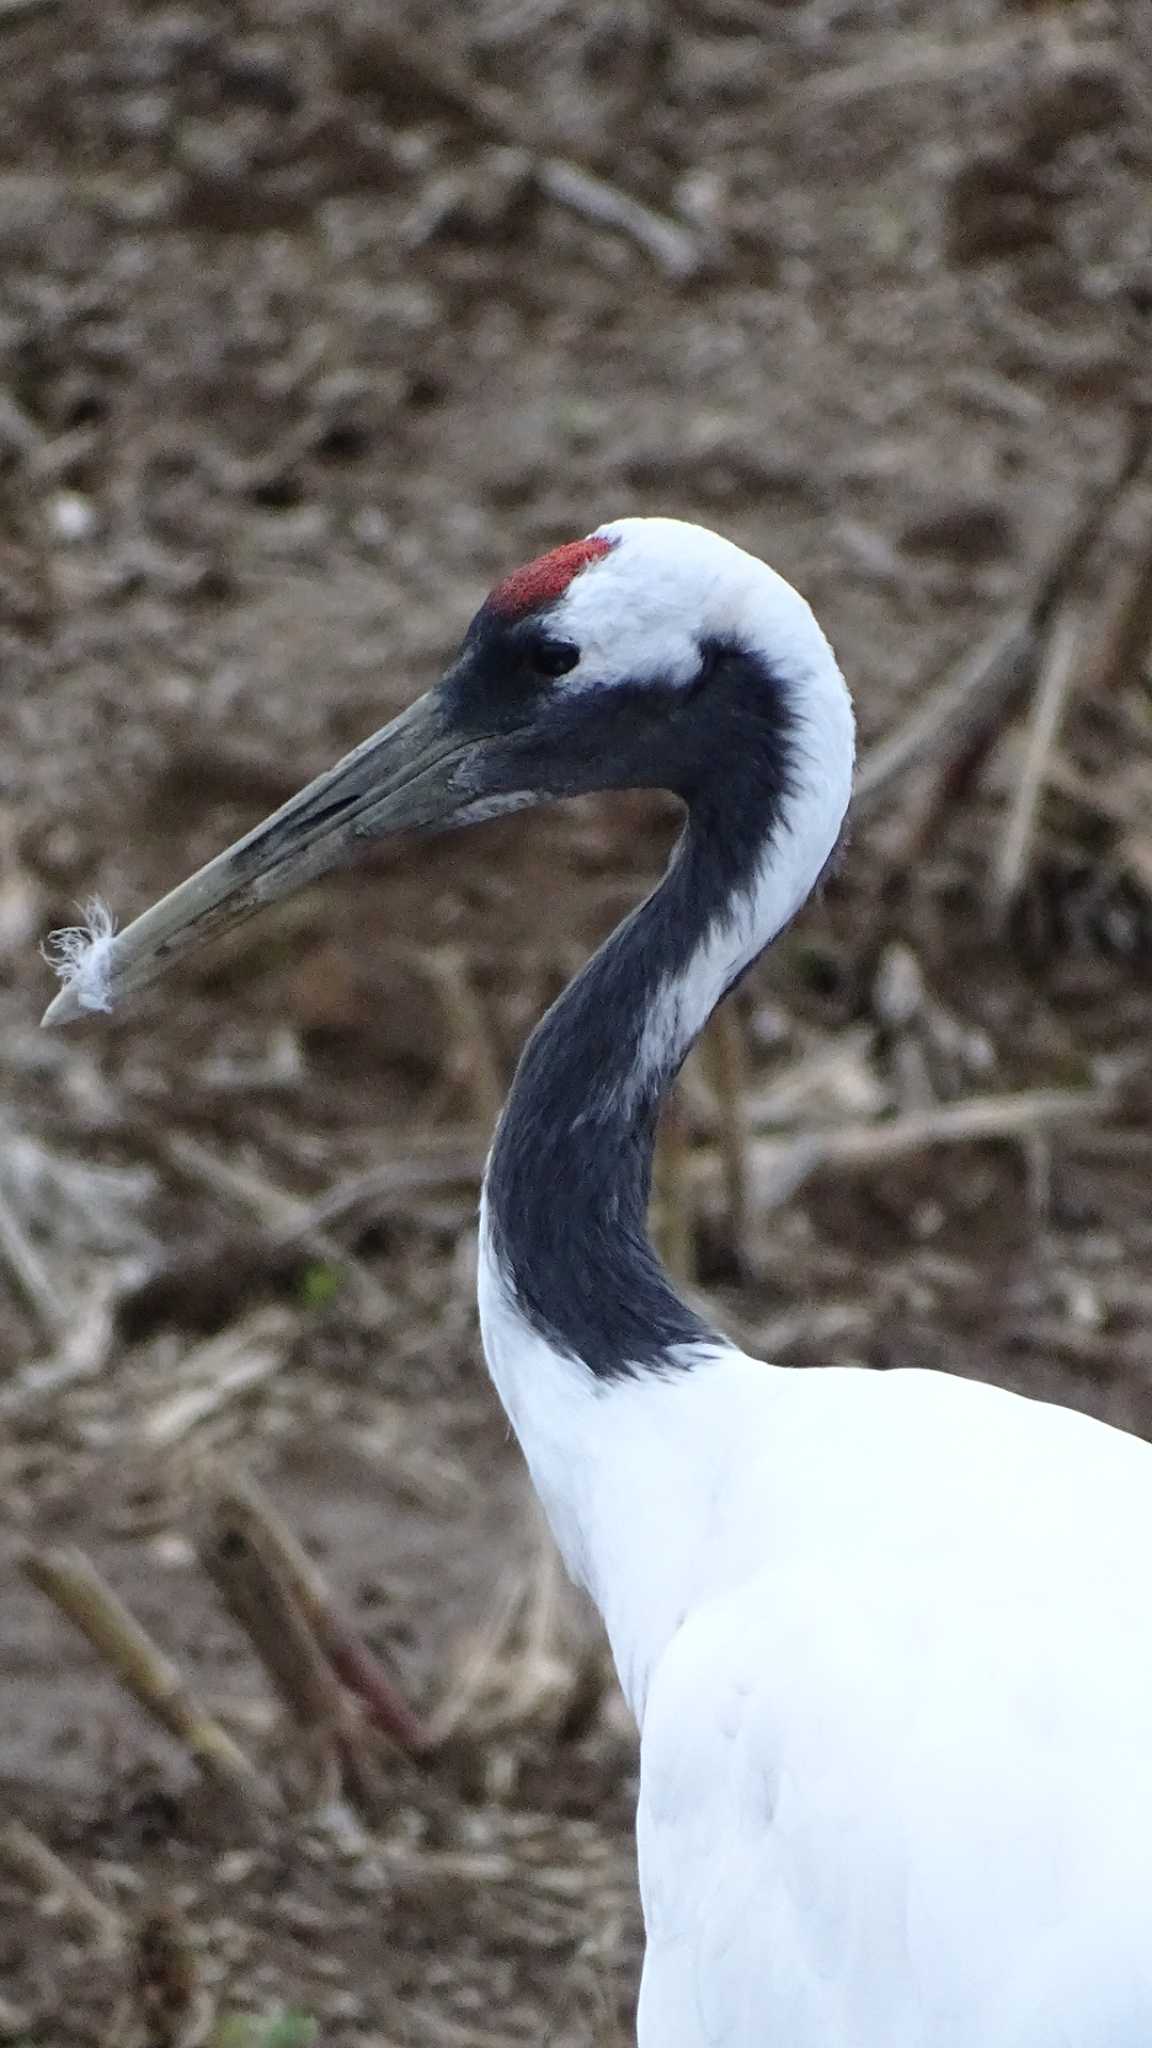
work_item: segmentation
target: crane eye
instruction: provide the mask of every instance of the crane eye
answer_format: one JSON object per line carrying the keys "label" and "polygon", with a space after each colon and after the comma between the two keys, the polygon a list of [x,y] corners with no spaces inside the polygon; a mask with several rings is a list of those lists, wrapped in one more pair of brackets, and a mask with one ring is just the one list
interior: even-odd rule
{"label": "crane eye", "polygon": [[531,664],[536,673],[550,679],[557,678],[569,672],[578,665],[581,651],[574,644],[540,637],[532,642],[528,651]]}

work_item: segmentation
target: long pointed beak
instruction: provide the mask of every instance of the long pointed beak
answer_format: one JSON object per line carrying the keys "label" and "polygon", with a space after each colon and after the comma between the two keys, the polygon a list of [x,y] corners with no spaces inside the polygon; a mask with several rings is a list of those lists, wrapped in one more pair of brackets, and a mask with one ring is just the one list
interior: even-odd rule
{"label": "long pointed beak", "polygon": [[438,828],[476,814],[478,787],[472,769],[489,741],[453,730],[437,691],[424,696],[118,934],[95,940],[90,975],[82,957],[41,1020],[46,1026],[70,1022],[92,1007],[111,1008],[119,998],[149,986],[184,956],[315,879],[351,861],[366,843],[383,836]]}

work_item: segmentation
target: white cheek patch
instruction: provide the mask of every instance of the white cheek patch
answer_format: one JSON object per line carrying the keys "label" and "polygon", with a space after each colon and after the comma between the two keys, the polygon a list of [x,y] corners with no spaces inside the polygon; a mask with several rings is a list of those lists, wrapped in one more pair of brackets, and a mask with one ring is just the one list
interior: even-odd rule
{"label": "white cheek patch", "polygon": [[578,572],[550,614],[548,631],[580,648],[580,663],[560,681],[559,688],[576,691],[633,682],[661,682],[683,688],[699,675],[703,645],[714,640],[733,642],[761,655],[785,682],[819,693],[830,675],[840,695],[845,694],[831,651],[804,598],[764,563],[721,536],[686,522],[663,518],[627,518],[603,525],[592,538],[612,542],[610,551]]}
{"label": "white cheek patch", "polygon": [[702,612],[699,573],[691,581],[669,573],[667,564],[657,562],[640,569],[630,548],[618,548],[578,576],[550,615],[549,630],[558,639],[569,641],[580,649],[580,664],[560,680],[559,688],[577,691],[638,681],[661,681],[680,688],[693,681],[700,669],[702,632],[707,632],[707,612]]}

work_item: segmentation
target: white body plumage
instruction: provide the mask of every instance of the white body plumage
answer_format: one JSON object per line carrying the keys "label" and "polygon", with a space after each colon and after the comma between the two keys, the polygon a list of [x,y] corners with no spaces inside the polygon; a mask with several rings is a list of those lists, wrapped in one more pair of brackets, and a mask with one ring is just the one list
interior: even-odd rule
{"label": "white body plumage", "polygon": [[1152,1952],[1146,1920],[1152,1889],[1152,1453],[1145,1444],[1078,1414],[933,1372],[790,1371],[720,1348],[674,1380],[635,1379],[596,1390],[521,1325],[488,1259],[480,1295],[486,1352],[570,1567],[599,1605],[641,1734],[640,1873],[648,1943],[639,2018],[640,2048],[1120,2048],[1152,2042]]}

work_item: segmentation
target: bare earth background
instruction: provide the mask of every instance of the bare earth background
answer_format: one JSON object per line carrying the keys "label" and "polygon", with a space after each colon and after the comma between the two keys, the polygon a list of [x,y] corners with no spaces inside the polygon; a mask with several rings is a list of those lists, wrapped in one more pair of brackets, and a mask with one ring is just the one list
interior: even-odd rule
{"label": "bare earth background", "polygon": [[[325,2044],[601,2043],[626,2038],[639,1948],[630,1831],[635,1752],[591,1621],[559,1584],[479,1360],[471,1293],[476,1169],[519,1043],[549,996],[659,871],[675,818],[661,801],[582,805],[397,854],[312,893],[114,1020],[39,1035],[50,978],[35,949],[93,889],[131,916],[432,680],[488,584],[519,561],[622,511],[670,512],[712,524],[767,556],[814,601],[856,690],[865,746],[897,731],[1017,608],[1034,607],[1027,662],[927,730],[862,815],[839,879],[741,993],[737,1020],[688,1071],[661,1175],[661,1241],[728,1330],[781,1362],[956,1368],[1152,1428],[1147,983],[1152,930],[1151,486],[1146,458],[1152,306],[1152,13],[1142,0],[1015,6],[1007,0],[510,0],[142,5],[0,0],[0,1760],[5,1803],[112,1912],[108,1935],[28,1874],[9,1828],[0,1869],[0,2040],[171,2045],[232,2007],[310,2013]],[[195,1559],[196,1528],[226,1458],[258,1476],[420,1710],[462,1724],[442,1760],[387,1759],[370,1823],[316,1788],[309,1741],[276,1716],[268,1681]],[[20,1567],[25,1550],[70,1541],[88,1552],[256,1761],[289,1784],[289,1818],[254,1827],[143,1714]],[[131,1928],[160,1898],[200,1988],[156,1990]]]}

